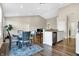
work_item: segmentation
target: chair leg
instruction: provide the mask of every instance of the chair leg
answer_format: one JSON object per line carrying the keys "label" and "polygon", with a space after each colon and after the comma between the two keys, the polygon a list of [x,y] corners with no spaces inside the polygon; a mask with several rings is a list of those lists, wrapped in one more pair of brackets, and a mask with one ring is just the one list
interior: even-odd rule
{"label": "chair leg", "polygon": [[26,42],[28,43],[25,43],[28,48],[29,46],[30,50],[32,45],[30,42]]}

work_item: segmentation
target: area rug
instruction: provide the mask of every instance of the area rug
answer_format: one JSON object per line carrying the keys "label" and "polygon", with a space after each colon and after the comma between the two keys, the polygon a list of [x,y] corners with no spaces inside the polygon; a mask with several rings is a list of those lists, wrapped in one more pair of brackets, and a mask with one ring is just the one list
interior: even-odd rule
{"label": "area rug", "polygon": [[34,44],[32,46],[28,47],[24,46],[23,48],[19,48],[16,46],[12,46],[10,51],[9,56],[31,56],[36,53],[40,52],[40,51],[44,49],[38,45]]}

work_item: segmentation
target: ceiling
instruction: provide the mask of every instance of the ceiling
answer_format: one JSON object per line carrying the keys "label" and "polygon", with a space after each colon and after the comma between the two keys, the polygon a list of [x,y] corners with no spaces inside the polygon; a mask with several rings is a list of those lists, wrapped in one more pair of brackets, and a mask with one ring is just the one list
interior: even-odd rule
{"label": "ceiling", "polygon": [[47,19],[53,17],[55,17],[56,16],[59,9],[60,8],[68,5],[70,4],[60,3],[4,3],[2,4],[3,8],[4,16],[8,17],[15,16],[30,16],[39,15]]}

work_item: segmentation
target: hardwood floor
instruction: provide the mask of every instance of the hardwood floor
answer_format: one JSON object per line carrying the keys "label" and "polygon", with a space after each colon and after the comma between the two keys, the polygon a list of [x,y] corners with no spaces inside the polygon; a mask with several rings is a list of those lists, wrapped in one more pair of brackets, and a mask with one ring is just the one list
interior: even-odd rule
{"label": "hardwood floor", "polygon": [[[74,39],[64,40],[64,41],[62,41],[53,46],[53,47],[49,46],[45,44],[40,44],[41,47],[45,48],[42,51],[35,54],[33,56],[76,56],[76,54],[75,54],[75,47],[74,44],[75,44],[75,40]],[[4,43],[3,46],[2,46],[3,48],[2,47],[0,51],[2,50],[3,53],[2,55],[4,54],[4,55],[6,55],[5,52],[7,51],[8,52],[8,48],[5,47],[8,46],[8,44],[7,45]],[[7,50],[6,49],[7,49]],[[5,51],[4,51],[5,50]],[[7,55],[8,55],[8,54]]]}
{"label": "hardwood floor", "polygon": [[[75,45],[74,47],[75,43],[75,40],[73,39],[68,39],[63,41],[62,41],[58,43],[52,47],[51,47],[47,45],[43,45],[41,46],[45,49],[44,50],[34,55],[35,56],[76,56],[75,51]],[[69,42],[67,41],[70,40]]]}
{"label": "hardwood floor", "polygon": [[0,49],[0,56],[5,56],[9,54],[9,44],[7,43],[3,43]]}

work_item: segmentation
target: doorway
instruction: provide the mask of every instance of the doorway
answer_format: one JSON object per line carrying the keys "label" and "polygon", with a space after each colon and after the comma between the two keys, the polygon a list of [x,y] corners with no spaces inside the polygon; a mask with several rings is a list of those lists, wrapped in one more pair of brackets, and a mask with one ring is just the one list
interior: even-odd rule
{"label": "doorway", "polygon": [[75,53],[75,48],[76,50],[75,46],[76,42],[75,44],[76,40],[75,42],[76,38],[76,19],[74,15],[73,14],[69,14],[71,15],[68,15],[66,20],[67,22],[66,23],[67,29],[66,27],[67,31],[67,37],[65,41],[64,42],[65,44],[63,45],[68,46],[69,49],[71,49],[71,51]]}

